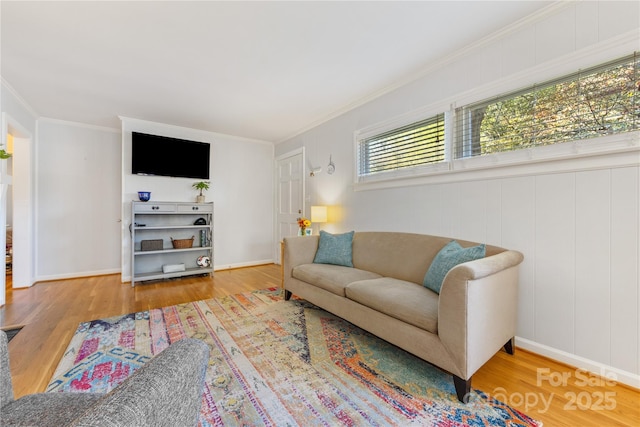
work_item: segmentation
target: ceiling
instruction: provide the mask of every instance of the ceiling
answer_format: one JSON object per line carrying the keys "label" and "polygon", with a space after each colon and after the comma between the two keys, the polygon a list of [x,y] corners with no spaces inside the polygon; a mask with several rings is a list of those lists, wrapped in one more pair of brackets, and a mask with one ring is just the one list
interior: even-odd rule
{"label": "ceiling", "polygon": [[277,143],[420,74],[430,64],[550,4],[542,1],[290,1],[286,2],[204,1],[107,1],[34,2],[1,0],[1,77],[39,116],[120,129],[119,115]]}

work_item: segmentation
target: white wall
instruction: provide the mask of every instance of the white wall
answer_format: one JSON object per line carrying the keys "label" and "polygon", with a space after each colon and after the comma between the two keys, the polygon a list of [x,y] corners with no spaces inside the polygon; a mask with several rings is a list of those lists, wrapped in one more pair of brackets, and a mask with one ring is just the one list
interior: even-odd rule
{"label": "white wall", "polygon": [[197,192],[191,186],[197,179],[131,175],[131,132],[135,131],[211,143],[211,188],[205,193],[206,201],[214,201],[214,268],[218,270],[273,262],[273,147],[271,143],[209,132],[128,118],[122,118],[122,169],[123,173],[122,206],[124,220],[122,224],[122,270],[123,280],[130,280],[130,246],[128,229],[131,219],[131,200],[137,200],[137,191],[151,191],[151,199],[157,201],[175,201],[194,202]]}
{"label": "white wall", "polygon": [[212,143],[211,176],[212,187],[206,194],[207,200],[215,202],[214,225],[214,262],[217,269],[272,262],[273,233],[272,218],[273,193],[272,176],[273,144],[131,119],[123,119],[123,129],[108,129],[48,119],[38,119],[36,231],[36,280],[47,280],[122,272],[122,281],[130,280],[129,244],[130,202],[137,198],[137,190],[152,191],[152,200],[195,201],[196,191],[191,188],[194,179],[137,176],[130,173],[130,143],[132,130],[208,142]]}
{"label": "white wall", "polygon": [[447,112],[453,103],[458,105],[496,95],[637,51],[640,32],[640,4],[636,2],[599,2],[557,3],[544,12],[445,58],[417,79],[276,146],[276,156],[304,145],[309,163],[326,167],[331,154],[337,170],[333,176],[323,173],[306,181],[310,204],[337,205],[339,222],[322,227],[327,231],[368,230],[392,230],[435,234],[490,243],[522,251],[526,257],[521,267],[517,344],[582,368],[600,372],[612,372],[621,381],[640,387],[640,339],[639,226],[640,158],[637,133],[630,136],[629,150],[615,155],[529,165],[484,173],[447,174],[419,180],[406,180],[404,186],[354,191],[354,132],[429,106]]}
{"label": "white wall", "polygon": [[120,241],[121,139],[119,130],[87,126],[81,124],[45,119],[40,119],[38,123],[37,208],[37,280],[44,280],[120,272]]}

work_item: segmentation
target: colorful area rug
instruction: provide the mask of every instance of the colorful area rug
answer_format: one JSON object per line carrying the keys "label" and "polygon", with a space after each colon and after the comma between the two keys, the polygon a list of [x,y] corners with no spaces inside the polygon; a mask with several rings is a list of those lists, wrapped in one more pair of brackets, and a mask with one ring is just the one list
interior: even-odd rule
{"label": "colorful area rug", "polygon": [[535,420],[477,391],[473,391],[470,403],[465,405],[457,401],[450,375],[380,339],[302,300],[284,301],[276,288],[195,302],[87,322],[80,324],[48,387],[47,392],[107,392],[171,343],[186,337],[195,337],[207,343],[211,349],[200,419],[201,426],[337,426],[410,426],[539,426]]}

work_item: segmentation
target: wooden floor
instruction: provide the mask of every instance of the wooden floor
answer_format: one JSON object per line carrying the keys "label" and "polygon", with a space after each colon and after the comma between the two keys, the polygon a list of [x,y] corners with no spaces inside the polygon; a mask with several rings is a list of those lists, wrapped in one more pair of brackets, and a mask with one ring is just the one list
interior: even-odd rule
{"label": "wooden floor", "polygon": [[[0,328],[25,324],[23,329],[9,344],[11,370],[16,398],[31,393],[44,391],[78,324],[84,321],[203,299],[213,298],[263,288],[281,286],[280,265],[267,265],[254,267],[216,272],[213,278],[201,277],[139,285],[133,288],[128,284],[120,282],[120,274],[39,283],[28,289],[7,290],[7,304],[0,309]],[[524,412],[548,426],[640,426],[640,391],[586,373],[517,348],[514,357],[500,351],[474,375],[472,386]]]}

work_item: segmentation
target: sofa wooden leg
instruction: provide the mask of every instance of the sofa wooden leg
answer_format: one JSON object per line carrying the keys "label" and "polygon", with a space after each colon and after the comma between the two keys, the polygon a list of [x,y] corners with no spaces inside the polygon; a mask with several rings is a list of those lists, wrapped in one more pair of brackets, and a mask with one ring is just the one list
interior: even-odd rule
{"label": "sofa wooden leg", "polygon": [[288,291],[289,290],[284,290],[284,298],[286,301],[290,300],[291,296],[292,296],[292,292]]}
{"label": "sofa wooden leg", "polygon": [[513,355],[515,351],[514,339],[513,337],[504,345],[504,349],[508,354]]}
{"label": "sofa wooden leg", "polygon": [[453,379],[457,397],[460,402],[464,403],[468,403],[471,389],[471,379],[465,380],[457,376],[453,375]]}

